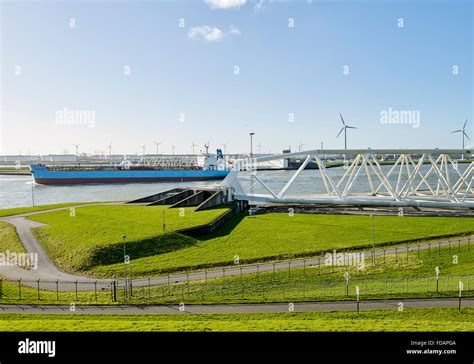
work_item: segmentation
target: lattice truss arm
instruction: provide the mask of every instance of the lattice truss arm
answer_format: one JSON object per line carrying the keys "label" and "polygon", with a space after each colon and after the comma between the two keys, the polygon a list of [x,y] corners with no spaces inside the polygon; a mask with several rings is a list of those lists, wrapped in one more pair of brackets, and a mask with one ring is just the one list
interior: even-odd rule
{"label": "lattice truss arm", "polygon": [[[392,165],[382,166],[375,152],[368,150],[354,153],[351,159],[346,161],[342,175],[330,172],[323,160],[323,154],[313,151],[292,154],[305,158],[298,170],[294,171],[282,188],[276,189],[263,181],[256,169],[259,163],[258,159],[240,161],[223,184],[234,189],[236,199],[274,203],[293,203],[351,205],[435,207],[463,207],[474,208],[474,162],[461,165],[452,158],[453,153],[438,153],[434,150],[419,153],[403,152],[398,154]],[[311,194],[300,192],[297,181],[305,167],[311,162],[316,163],[318,169],[305,172],[305,179],[308,180],[308,173],[312,173],[312,183],[319,185],[323,193]],[[248,189],[239,178],[239,174],[251,170]],[[254,191],[263,189],[266,193],[258,194]],[[264,158],[267,163],[270,157]],[[275,156],[276,159],[283,156]]]}

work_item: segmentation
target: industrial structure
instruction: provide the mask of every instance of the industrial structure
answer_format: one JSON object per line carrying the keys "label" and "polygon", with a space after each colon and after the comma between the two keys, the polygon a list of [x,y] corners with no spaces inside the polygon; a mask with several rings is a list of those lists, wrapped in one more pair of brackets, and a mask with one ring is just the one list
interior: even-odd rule
{"label": "industrial structure", "polygon": [[[229,189],[227,195],[229,199],[257,204],[289,204],[394,207],[463,208],[474,208],[474,161],[456,161],[461,156],[471,157],[471,151],[463,149],[432,149],[390,150],[355,149],[351,150],[312,150],[238,160],[233,169],[221,183],[222,188]],[[271,185],[271,181],[265,181],[259,176],[258,167],[261,163],[279,161],[287,158],[300,158],[304,160],[298,169],[291,174],[284,185],[276,187]],[[317,193],[299,190],[296,183],[303,171],[310,162],[316,162],[318,169],[305,172],[306,185],[311,177]],[[343,160],[342,173],[330,173],[335,170],[328,171],[329,160]]]}

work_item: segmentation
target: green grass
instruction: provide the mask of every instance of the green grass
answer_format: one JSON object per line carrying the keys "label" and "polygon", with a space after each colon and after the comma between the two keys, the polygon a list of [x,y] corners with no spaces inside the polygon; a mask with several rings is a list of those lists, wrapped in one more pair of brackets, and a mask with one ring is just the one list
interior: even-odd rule
{"label": "green grass", "polygon": [[[17,281],[12,281],[2,280],[1,285],[1,298],[0,303],[5,304],[56,304],[64,304],[68,305],[72,303],[79,304],[113,304],[110,290],[103,290],[97,289],[97,296],[94,291],[78,291],[77,296],[74,290],[75,282],[60,282],[58,288],[58,292],[53,288],[53,290],[45,290],[41,288],[41,281],[40,284],[40,290],[30,286],[25,286],[23,281],[20,285]],[[85,283],[78,283],[79,289]],[[66,288],[70,291],[59,291]]]}
{"label": "green grass", "polygon": [[[135,274],[155,274],[173,271],[181,271],[223,265],[232,265],[236,255],[242,263],[288,259],[297,257],[314,256],[334,249],[365,248],[372,245],[372,226],[370,216],[316,215],[301,214],[290,217],[286,214],[271,213],[252,217],[240,214],[231,219],[227,224],[211,235],[195,239],[184,247],[160,254],[143,257],[132,256]],[[469,234],[474,231],[474,219],[460,218],[425,217],[403,217],[384,216],[375,218],[375,241],[377,246],[433,239],[445,236],[461,234]],[[94,267],[94,271],[106,276],[119,275],[123,267],[119,264]]]}
{"label": "green grass", "polygon": [[73,203],[65,203],[45,205],[26,207],[22,207],[6,209],[0,209],[0,217],[10,216],[15,215],[33,212],[43,211],[53,209],[66,207],[82,205],[96,203],[94,202],[75,202]]}
{"label": "green grass", "polygon": [[[95,266],[119,262],[123,265],[123,245],[122,236],[126,234],[126,246],[127,254],[133,258],[151,256],[161,256],[177,250],[183,250],[195,243],[194,239],[175,233],[177,230],[210,223],[230,209],[227,207],[215,208],[194,213],[194,207],[179,209],[170,209],[165,206],[110,205],[108,206],[88,206],[75,209],[75,213],[73,217],[68,210],[58,211],[32,216],[30,219],[51,225],[35,229],[35,233],[55,263],[63,269],[69,271],[85,271]],[[133,267],[136,273],[147,272],[148,267],[138,265]],[[163,232],[163,216],[165,216],[166,232]]]}
{"label": "green grass", "polygon": [[456,309],[407,309],[402,312],[395,310],[385,310],[363,311],[359,314],[352,312],[272,313],[258,314],[153,315],[85,315],[77,314],[69,315],[21,314],[0,314],[0,331],[133,331],[261,331],[272,331],[276,332],[287,331],[357,331],[361,332],[396,331],[424,332],[463,331],[470,332],[474,331],[474,308],[465,308],[460,312]]}
{"label": "green grass", "polygon": [[25,250],[19,239],[14,226],[5,222],[0,221],[0,252],[4,252],[8,251],[12,252],[21,253],[25,252]]}
{"label": "green grass", "polygon": [[30,172],[30,168],[28,167],[22,167],[18,168],[12,167],[0,167],[0,172]]}
{"label": "green grass", "polygon": [[[470,251],[468,244],[463,244],[459,252],[457,247],[451,249],[451,254],[448,247],[430,251],[410,252],[407,259],[406,253],[383,257],[376,257],[374,266],[370,256],[366,256],[365,269],[360,272],[356,267],[324,266],[324,259],[322,266],[308,266],[304,268],[293,268],[271,272],[261,272],[257,274],[246,274],[203,281],[193,281],[167,285],[153,287],[149,289],[136,288],[133,303],[177,303],[181,302],[192,303],[243,303],[305,301],[355,300],[355,285],[359,286],[363,299],[442,297],[457,297],[459,279],[464,282],[464,296],[474,296],[474,247]],[[343,276],[346,271],[351,275],[347,292]],[[440,270],[438,293],[436,287],[435,270],[436,265]],[[118,297],[123,299],[123,290]],[[452,259],[457,256],[457,261]]]}
{"label": "green grass", "polygon": [[[398,298],[457,297],[458,281],[462,280],[465,286],[463,296],[468,297],[474,296],[474,247],[471,251],[468,244],[463,244],[459,252],[457,246],[452,248],[450,252],[448,247],[429,251],[411,252],[406,259],[406,252],[395,256],[377,257],[375,266],[371,262],[371,258],[367,256],[364,272],[354,267],[308,266],[304,268],[293,268],[279,271],[230,277],[183,283],[148,287],[134,287],[132,300],[127,303],[140,304],[167,304],[184,302],[188,304],[231,303],[286,302],[344,300],[355,300],[355,285],[361,287],[361,298],[366,299]],[[3,281],[2,294],[2,302],[12,304],[51,304],[77,302],[85,304],[98,303],[113,303],[110,290],[98,291],[97,302],[94,292],[66,292],[60,292],[40,290],[39,295],[36,288],[21,286],[21,293],[17,282]],[[440,269],[439,290],[437,294],[434,269],[437,265]],[[351,275],[347,296],[343,276],[347,270]],[[117,299],[123,303],[123,289],[119,288]],[[74,289],[74,283],[68,283],[70,289]],[[454,265],[453,256],[457,257],[457,264]],[[66,287],[61,282],[60,289]]]}

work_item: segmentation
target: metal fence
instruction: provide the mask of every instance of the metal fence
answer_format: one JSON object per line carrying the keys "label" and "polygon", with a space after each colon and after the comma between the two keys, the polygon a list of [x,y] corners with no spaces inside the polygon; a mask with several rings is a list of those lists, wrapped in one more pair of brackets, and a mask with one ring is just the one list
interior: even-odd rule
{"label": "metal fence", "polygon": [[77,303],[135,303],[139,304],[196,303],[278,302],[353,299],[356,294],[355,286],[359,287],[361,298],[384,298],[430,296],[456,296],[459,291],[459,280],[464,284],[463,295],[469,296],[474,294],[474,275],[440,275],[437,280],[435,276],[369,278],[333,279],[320,279],[296,277],[282,280],[250,280],[235,278],[225,280],[221,279],[211,281],[187,282],[154,285],[150,284],[135,285],[133,282],[126,287],[118,281],[102,282],[21,281],[0,280],[0,303],[58,303],[62,304]]}
{"label": "metal fence", "polygon": [[[157,278],[142,278],[131,280],[125,285],[122,280],[75,281],[45,280],[16,280],[0,279],[0,303],[110,303],[169,303],[270,302],[310,300],[352,299],[355,295],[355,287],[359,286],[361,297],[375,297],[442,296],[458,294],[460,280],[464,283],[464,295],[474,295],[473,275],[440,275],[437,280],[434,275],[402,277],[366,278],[359,276],[345,280],[339,267],[325,268],[323,256],[298,260],[235,266],[201,271],[171,274]],[[367,259],[368,264],[374,264],[373,267],[390,266],[395,262],[401,264],[423,254],[429,259],[436,259],[444,254],[449,255],[471,250],[470,238],[461,243],[461,239],[401,247],[389,247],[377,250],[377,259]],[[327,279],[327,273],[341,272],[340,278]]]}

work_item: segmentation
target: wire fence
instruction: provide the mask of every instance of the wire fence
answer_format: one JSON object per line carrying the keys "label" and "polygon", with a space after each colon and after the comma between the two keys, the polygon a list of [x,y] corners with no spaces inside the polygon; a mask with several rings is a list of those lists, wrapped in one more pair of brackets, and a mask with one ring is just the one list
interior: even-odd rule
{"label": "wire fence", "polygon": [[296,301],[314,301],[354,299],[356,295],[356,286],[360,287],[360,298],[431,297],[457,296],[459,292],[459,282],[463,282],[463,296],[474,296],[474,275],[440,275],[438,279],[434,276],[397,277],[336,279],[315,279],[311,277],[303,278],[295,276],[294,278],[271,280],[248,280],[235,277],[231,279],[193,282],[194,281],[154,285],[150,283],[137,285],[130,281],[126,286],[123,282],[113,281],[108,283],[100,282],[21,281],[0,280],[0,303],[53,303],[57,304],[84,303],[97,304],[120,303],[140,304],[197,303],[281,302]]}
{"label": "wire fence", "polygon": [[[359,287],[361,297],[422,297],[451,296],[458,293],[460,280],[464,285],[463,295],[474,295],[473,274],[455,274],[439,275],[438,280],[434,275],[398,277],[390,276],[374,278],[357,275],[348,279],[342,278],[345,267],[325,266],[324,257],[314,257],[300,260],[244,265],[193,272],[170,274],[158,278],[147,278],[129,279],[125,284],[123,280],[76,281],[46,280],[18,280],[0,279],[0,303],[52,303],[56,304],[75,303],[107,304],[112,303],[198,303],[267,302],[352,299],[355,297],[355,286]],[[400,267],[420,259],[428,259],[433,263],[462,252],[471,252],[470,238],[461,243],[461,239],[430,243],[405,246],[389,247],[377,250],[377,256],[366,260],[370,268],[376,269]]]}

